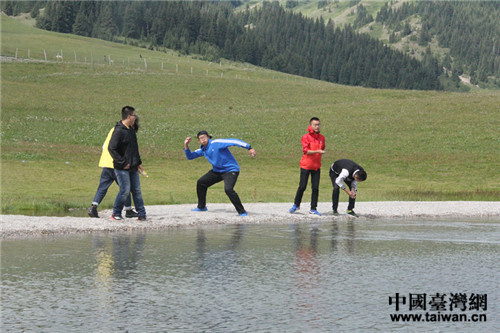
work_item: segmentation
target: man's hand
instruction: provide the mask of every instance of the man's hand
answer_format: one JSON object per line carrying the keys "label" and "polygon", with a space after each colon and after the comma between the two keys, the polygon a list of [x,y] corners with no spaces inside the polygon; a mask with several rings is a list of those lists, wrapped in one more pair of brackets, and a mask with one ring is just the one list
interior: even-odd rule
{"label": "man's hand", "polygon": [[191,137],[187,137],[184,142],[184,149],[186,149],[187,151],[188,147],[188,146],[192,139]]}
{"label": "man's hand", "polygon": [[127,164],[124,168],[124,170],[129,170],[130,168],[130,164]]}
{"label": "man's hand", "polygon": [[255,157],[256,155],[256,153],[255,149],[251,148],[250,150],[249,148],[249,153],[251,157]]}
{"label": "man's hand", "polygon": [[348,194],[350,198],[355,199],[356,197],[356,192],[353,190],[349,191],[346,191],[347,195]]}
{"label": "man's hand", "polygon": [[306,153],[306,155],[310,155],[319,153],[320,154],[324,154],[327,152],[324,150],[308,150]]}

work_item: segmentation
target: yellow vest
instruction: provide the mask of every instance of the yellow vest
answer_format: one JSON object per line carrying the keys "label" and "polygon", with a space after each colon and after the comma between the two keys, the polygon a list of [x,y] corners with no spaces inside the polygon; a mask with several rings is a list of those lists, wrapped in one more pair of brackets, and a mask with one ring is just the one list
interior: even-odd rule
{"label": "yellow vest", "polygon": [[103,149],[99,163],[99,167],[103,167],[110,168],[114,169],[113,159],[110,154],[108,150],[108,148],[109,142],[111,138],[115,128],[113,127],[109,132],[107,137],[103,145]]}

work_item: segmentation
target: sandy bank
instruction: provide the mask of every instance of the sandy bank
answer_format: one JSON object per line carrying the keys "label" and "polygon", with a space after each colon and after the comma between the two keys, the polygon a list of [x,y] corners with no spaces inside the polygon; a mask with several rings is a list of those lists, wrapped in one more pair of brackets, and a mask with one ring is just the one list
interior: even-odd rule
{"label": "sandy bank", "polygon": [[196,206],[192,204],[153,206],[146,206],[149,221],[143,222],[132,219],[126,219],[121,223],[110,219],[111,210],[100,211],[101,218],[57,217],[47,217],[15,215],[0,215],[0,237],[4,239],[11,238],[38,237],[43,235],[85,232],[128,231],[139,229],[155,230],[176,227],[199,225],[230,224],[246,223],[250,224],[269,223],[288,223],[314,221],[319,222],[334,221],[346,221],[350,219],[355,219],[359,222],[376,219],[419,219],[442,218],[489,218],[500,219],[500,201],[492,202],[476,202],[464,201],[442,202],[419,202],[404,201],[400,202],[357,202],[355,211],[359,214],[359,218],[351,217],[345,214],[346,203],[341,203],[339,208],[340,216],[333,216],[329,203],[319,203],[318,210],[323,216],[308,215],[308,203],[302,203],[302,209],[293,214],[288,213],[291,203],[246,203],[245,207],[250,215],[243,217],[239,217],[231,204],[208,204],[209,212],[190,212]]}

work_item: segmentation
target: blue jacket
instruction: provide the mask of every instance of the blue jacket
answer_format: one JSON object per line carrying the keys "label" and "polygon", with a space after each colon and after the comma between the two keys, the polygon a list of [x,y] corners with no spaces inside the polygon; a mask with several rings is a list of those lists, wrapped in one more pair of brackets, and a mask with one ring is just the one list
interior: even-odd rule
{"label": "blue jacket", "polygon": [[191,160],[203,156],[212,164],[214,172],[219,172],[223,173],[228,172],[235,172],[240,171],[239,165],[231,153],[228,148],[232,146],[236,146],[251,150],[251,145],[243,141],[232,138],[230,139],[214,139],[216,140],[209,139],[209,143],[206,147],[202,145],[201,147],[193,152],[188,149],[184,149],[187,159]]}

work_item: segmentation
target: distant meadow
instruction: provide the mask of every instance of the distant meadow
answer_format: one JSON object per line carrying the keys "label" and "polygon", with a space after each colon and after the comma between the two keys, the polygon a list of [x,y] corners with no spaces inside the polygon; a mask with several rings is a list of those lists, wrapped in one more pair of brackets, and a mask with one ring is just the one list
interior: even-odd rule
{"label": "distant meadow", "polygon": [[[196,180],[211,167],[205,159],[187,161],[182,149],[185,136],[195,136],[199,130],[206,130],[217,138],[238,138],[251,144],[257,151],[257,157],[251,159],[244,149],[231,148],[242,169],[235,189],[244,202],[292,202],[299,181],[299,161],[302,155],[301,136],[305,134],[309,119],[314,116],[321,118],[321,133],[326,136],[326,152],[324,156],[320,189],[320,201],[330,202],[332,185],[328,175],[328,166],[337,159],[350,158],[362,165],[368,173],[368,180],[359,186],[358,201],[391,200],[500,200],[500,135],[500,94],[496,92],[451,93],[430,91],[381,90],[344,86],[261,69],[247,64],[224,61],[214,63],[202,61],[170,51],[160,52],[83,37],[42,31],[2,16],[1,113],[1,213],[30,213],[79,209],[89,206],[97,188],[101,169],[97,166],[103,142],[108,132],[120,118],[121,106],[133,105],[140,117],[141,128],[138,134],[141,155],[149,178],[141,178],[145,205],[196,203]],[[208,202],[228,202],[221,184],[209,189]],[[118,187],[113,184],[101,207],[111,208]],[[309,201],[310,188],[305,193],[304,200]],[[190,148],[197,149],[197,143],[193,141]]]}

